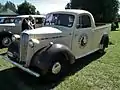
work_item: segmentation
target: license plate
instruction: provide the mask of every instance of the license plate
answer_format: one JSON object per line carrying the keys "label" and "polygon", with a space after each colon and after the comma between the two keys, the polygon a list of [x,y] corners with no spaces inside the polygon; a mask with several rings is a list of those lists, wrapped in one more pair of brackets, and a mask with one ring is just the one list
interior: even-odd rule
{"label": "license plate", "polygon": [[13,53],[12,53],[8,51],[7,54],[8,56],[13,57]]}

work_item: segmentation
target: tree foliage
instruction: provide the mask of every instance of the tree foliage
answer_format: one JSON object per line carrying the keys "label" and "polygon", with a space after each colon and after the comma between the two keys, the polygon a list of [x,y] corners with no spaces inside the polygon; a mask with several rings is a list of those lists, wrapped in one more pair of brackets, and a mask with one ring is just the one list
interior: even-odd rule
{"label": "tree foliage", "polygon": [[35,13],[38,15],[40,15],[40,12],[38,11]]}
{"label": "tree foliage", "polygon": [[4,7],[3,6],[0,2],[0,9]]}
{"label": "tree foliage", "polygon": [[66,4],[65,9],[71,9],[71,3],[67,3],[67,6]]}
{"label": "tree foliage", "polygon": [[5,10],[9,8],[11,10],[15,12],[17,11],[15,4],[9,1],[7,1],[3,7],[3,10]]}
{"label": "tree foliage", "polygon": [[117,0],[71,0],[71,8],[76,9],[83,9],[88,11],[92,13],[95,18],[95,21],[100,22],[111,22],[115,19],[117,14],[118,14],[119,6],[119,1]]}
{"label": "tree foliage", "polygon": [[30,3],[26,1],[22,3],[23,4],[18,5],[18,14],[23,15],[25,15],[34,14],[32,15],[36,14],[35,10],[36,10],[35,6],[34,6]]}

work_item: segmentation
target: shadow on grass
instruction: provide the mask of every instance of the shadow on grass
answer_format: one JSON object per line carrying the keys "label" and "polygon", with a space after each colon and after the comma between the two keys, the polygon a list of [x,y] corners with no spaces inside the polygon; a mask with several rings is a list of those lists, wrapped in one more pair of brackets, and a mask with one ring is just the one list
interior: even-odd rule
{"label": "shadow on grass", "polygon": [[109,45],[115,45],[113,42],[109,41]]}
{"label": "shadow on grass", "polygon": [[[61,80],[55,83],[42,83],[43,81],[38,78],[34,77],[23,71],[15,67],[14,68],[8,69],[0,72],[0,90],[48,90],[52,89],[58,85],[58,84],[64,80],[64,79]],[[75,74],[75,73],[83,68],[89,64],[93,61],[97,60],[99,58],[105,54],[100,54],[97,52],[95,53],[94,53],[90,55],[83,58],[77,60],[75,64],[72,65],[71,72],[68,74],[71,75]]]}
{"label": "shadow on grass", "polygon": [[8,53],[6,52],[2,53],[0,53],[0,55],[6,55]]}
{"label": "shadow on grass", "polygon": [[85,57],[79,59],[75,62],[76,63],[72,65],[72,69],[70,73],[70,75],[76,74],[75,73],[83,68],[92,62],[98,59],[104,55],[105,53],[105,52],[101,54],[97,51],[97,52],[91,54]]}
{"label": "shadow on grass", "polygon": [[112,32],[116,32],[120,31],[120,28],[119,28],[115,30],[111,30]]}

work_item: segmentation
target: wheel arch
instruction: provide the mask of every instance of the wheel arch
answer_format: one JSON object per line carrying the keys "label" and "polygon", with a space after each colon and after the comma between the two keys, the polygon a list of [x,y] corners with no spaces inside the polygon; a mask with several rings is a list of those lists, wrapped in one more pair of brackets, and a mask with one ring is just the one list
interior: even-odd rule
{"label": "wheel arch", "polygon": [[55,44],[48,50],[50,53],[57,54],[55,53],[60,54],[61,54],[67,59],[65,60],[71,61],[68,63],[72,64],[74,62],[75,58],[75,57],[72,53],[70,49],[66,46],[61,44]]}
{"label": "wheel arch", "polygon": [[108,34],[104,34],[101,39],[100,44],[105,44],[105,47],[108,47],[109,39],[109,38]]}
{"label": "wheel arch", "polygon": [[1,33],[0,31],[0,36],[3,37],[5,36],[12,37],[13,33],[9,31],[2,31]]}
{"label": "wheel arch", "polygon": [[43,48],[39,50],[33,55],[32,60],[30,64],[30,66],[33,62],[34,60],[35,62],[38,61],[39,58],[40,62],[38,67],[41,69],[48,69],[49,65],[50,67],[50,61],[51,63],[50,58],[59,54],[63,55],[66,59],[67,61],[68,59],[69,64],[71,64],[75,62],[75,57],[72,53],[69,48],[68,49],[65,45],[59,44],[54,44],[52,45],[47,47],[43,47]]}

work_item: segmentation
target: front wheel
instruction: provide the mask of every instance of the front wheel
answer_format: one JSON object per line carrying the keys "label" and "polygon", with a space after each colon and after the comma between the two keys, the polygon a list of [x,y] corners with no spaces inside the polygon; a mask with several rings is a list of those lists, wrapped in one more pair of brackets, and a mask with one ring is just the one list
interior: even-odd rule
{"label": "front wheel", "polygon": [[64,56],[60,55],[56,55],[56,56],[51,58],[51,64],[49,68],[47,74],[46,72],[45,78],[50,81],[57,81],[67,74],[69,70],[68,66],[69,68],[69,63]]}
{"label": "front wheel", "polygon": [[12,42],[12,41],[10,37],[3,37],[1,43],[2,41],[2,46],[4,47],[8,47]]}

